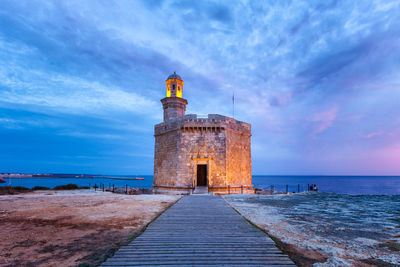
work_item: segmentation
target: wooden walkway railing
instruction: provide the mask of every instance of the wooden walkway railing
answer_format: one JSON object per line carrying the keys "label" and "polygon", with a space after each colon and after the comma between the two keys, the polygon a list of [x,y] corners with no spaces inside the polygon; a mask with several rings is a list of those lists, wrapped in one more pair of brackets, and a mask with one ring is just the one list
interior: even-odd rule
{"label": "wooden walkway railing", "polygon": [[104,262],[101,266],[153,266],[168,265],[172,266],[215,265],[230,265],[283,266],[295,266],[293,262],[275,246],[274,242],[263,232],[249,223],[229,206],[221,197],[204,195],[192,196],[185,196],[150,224],[145,231],[128,245],[119,249],[113,257]]}

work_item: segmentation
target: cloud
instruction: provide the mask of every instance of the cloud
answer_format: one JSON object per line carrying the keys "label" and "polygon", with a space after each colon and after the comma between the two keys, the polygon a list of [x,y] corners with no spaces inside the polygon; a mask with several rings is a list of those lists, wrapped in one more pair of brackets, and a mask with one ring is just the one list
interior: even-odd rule
{"label": "cloud", "polygon": [[89,133],[81,132],[75,131],[77,132],[63,132],[59,134],[64,135],[65,135],[73,137],[84,138],[93,139],[91,138],[108,139],[124,139],[124,136],[115,134],[110,134],[100,133],[102,134],[96,133]]}
{"label": "cloud", "polygon": [[[72,0],[67,2],[34,0],[36,1],[5,1],[0,12],[0,96],[0,124],[2,128],[3,148],[31,147],[33,151],[42,151],[38,155],[21,150],[13,157],[26,153],[27,157],[42,157],[44,162],[52,162],[46,155],[57,155],[65,145],[71,150],[70,164],[75,164],[73,154],[84,149],[83,156],[111,151],[119,163],[97,159],[98,172],[133,165],[121,155],[151,155],[153,148],[152,126],[162,120],[162,108],[159,100],[165,96],[165,78],[176,70],[185,80],[184,95],[189,101],[187,113],[209,113],[232,114],[231,96],[235,92],[235,117],[253,124],[253,139],[256,145],[254,169],[259,173],[286,172],[285,164],[290,164],[293,172],[311,170],[317,172],[334,165],[344,170],[362,169],[362,162],[373,161],[373,155],[367,151],[377,151],[395,144],[398,133],[400,70],[399,16],[400,6],[398,1],[351,2],[338,0],[326,1],[248,1],[226,2],[204,1],[111,1],[85,2]],[[143,156],[142,173],[151,173],[152,159]],[[344,157],[357,162],[356,166],[349,166],[337,158]],[[16,159],[9,168],[22,168]],[[140,143],[134,152],[128,146],[132,143]],[[363,155],[372,155],[369,159],[358,160]],[[272,160],[277,154],[281,163]],[[323,157],[327,160],[323,164],[318,160]]]}
{"label": "cloud", "polygon": [[314,117],[310,120],[315,124],[315,127],[313,131],[313,134],[318,134],[323,132],[330,127],[331,127],[337,115],[337,107],[333,107],[333,108],[317,114],[313,116]]}
{"label": "cloud", "polygon": [[368,133],[365,137],[365,138],[370,139],[375,137],[380,136],[386,133],[383,131],[376,131],[374,132]]}
{"label": "cloud", "polygon": [[98,81],[84,77],[70,75],[58,72],[51,68],[49,69],[37,68],[37,65],[26,67],[25,65],[28,58],[37,56],[34,52],[32,56],[33,49],[29,49],[21,45],[11,44],[7,42],[0,42],[8,51],[4,57],[8,57],[12,54],[14,58],[8,60],[8,64],[0,66],[0,85],[2,89],[0,92],[0,101],[5,102],[24,105],[34,105],[56,109],[66,112],[81,112],[90,113],[103,112],[106,110],[124,110],[139,113],[146,113],[147,110],[155,107],[155,101],[141,95],[141,91],[130,92],[118,85],[107,85],[103,84]]}

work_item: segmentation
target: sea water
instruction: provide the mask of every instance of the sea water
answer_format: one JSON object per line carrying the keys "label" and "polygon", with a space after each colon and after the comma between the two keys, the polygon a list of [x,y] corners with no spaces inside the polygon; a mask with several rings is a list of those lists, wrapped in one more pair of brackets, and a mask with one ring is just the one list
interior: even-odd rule
{"label": "sea water", "polygon": [[[308,186],[316,184],[320,192],[327,192],[356,195],[379,195],[383,194],[400,195],[400,176],[281,176],[259,175],[253,175],[253,184],[255,188],[271,189],[278,191],[286,192],[286,184],[289,192],[306,191]],[[17,178],[5,179],[6,183],[0,184],[0,186],[7,186],[10,182],[12,186],[22,186],[30,188],[37,186],[43,186],[52,188],[58,185],[73,184],[80,186],[91,186],[103,184],[107,187],[124,187],[151,188],[153,183],[153,175],[133,175],[131,176],[122,176],[122,179],[113,179],[105,177],[85,178]],[[141,177],[145,180],[131,180],[136,177]]]}
{"label": "sea water", "polygon": [[275,190],[285,191],[288,184],[288,192],[297,192],[299,186],[300,184],[300,191],[305,191],[308,185],[316,184],[319,190],[318,191],[345,194],[358,195],[362,195],[366,194],[370,195],[391,194],[396,195],[400,194],[400,176],[269,176],[255,175],[253,178],[253,183],[254,187],[258,187],[266,189],[270,189],[272,184],[277,186],[273,186]]}

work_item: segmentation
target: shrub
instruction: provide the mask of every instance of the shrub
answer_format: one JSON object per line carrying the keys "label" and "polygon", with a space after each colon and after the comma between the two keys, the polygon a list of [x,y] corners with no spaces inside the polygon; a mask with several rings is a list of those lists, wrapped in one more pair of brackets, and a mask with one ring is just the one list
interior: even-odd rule
{"label": "shrub", "polygon": [[88,186],[83,186],[79,187],[79,189],[90,189],[90,187]]}
{"label": "shrub", "polygon": [[12,190],[20,192],[24,191],[28,191],[31,189],[21,186],[16,186],[12,187]]}
{"label": "shrub", "polygon": [[50,190],[50,188],[48,187],[40,186],[36,186],[31,189],[33,190]]}
{"label": "shrub", "polygon": [[12,194],[12,187],[6,186],[1,186],[0,189],[0,195],[11,194]]}
{"label": "shrub", "polygon": [[14,186],[16,187],[8,186],[1,186],[0,189],[0,195],[2,195],[24,193],[32,191],[31,189],[21,186]]}
{"label": "shrub", "polygon": [[61,185],[54,187],[54,190],[72,190],[79,189],[79,187],[75,184],[69,184],[65,185]]}

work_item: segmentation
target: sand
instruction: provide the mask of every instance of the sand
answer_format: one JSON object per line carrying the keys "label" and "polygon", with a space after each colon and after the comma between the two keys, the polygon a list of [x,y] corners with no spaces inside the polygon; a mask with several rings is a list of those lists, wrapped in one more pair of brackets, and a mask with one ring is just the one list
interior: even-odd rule
{"label": "sand", "polygon": [[178,196],[162,195],[129,195],[115,194],[90,190],[75,190],[73,191],[44,191],[25,194],[0,196],[0,266],[18,266],[22,265],[47,266],[74,266],[85,263],[91,265],[96,265],[103,261],[106,256],[110,256],[120,245],[125,244],[142,231],[146,225],[154,219],[168,207],[180,198]]}

